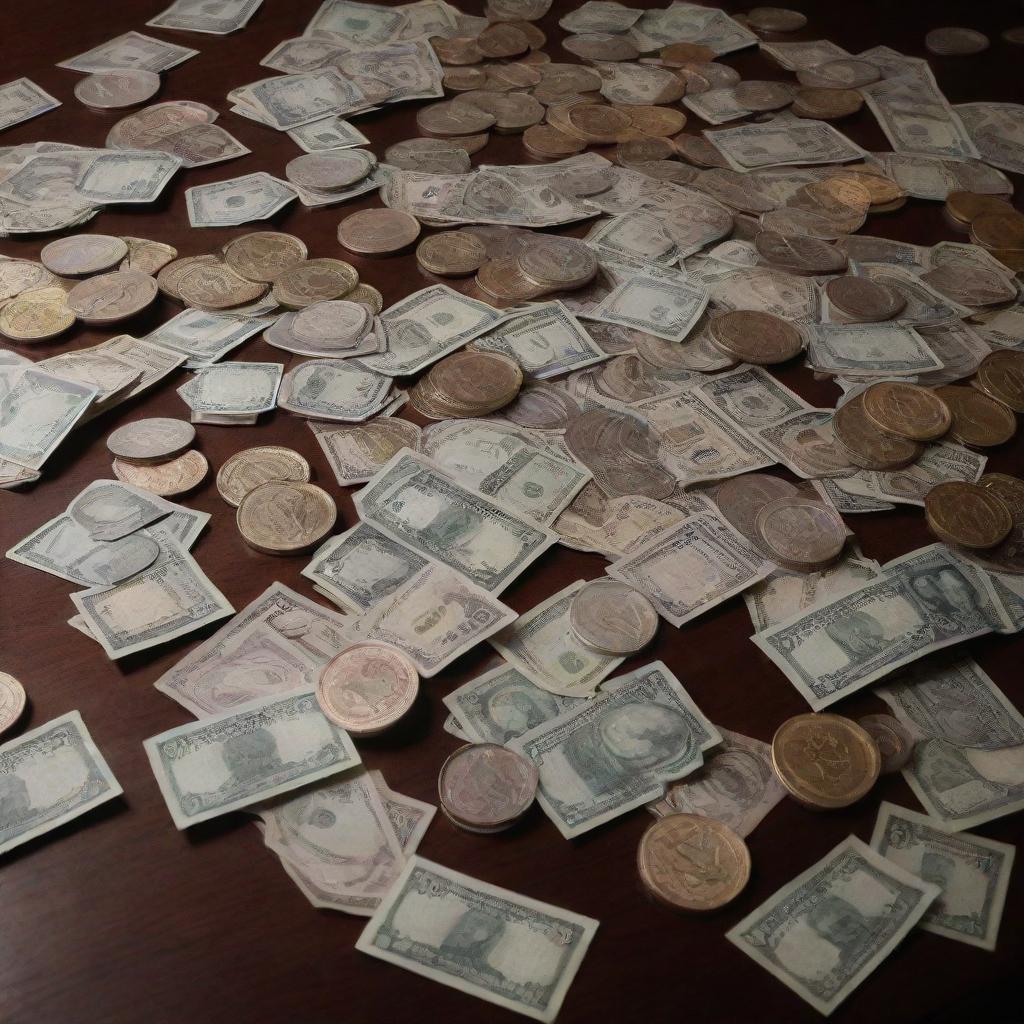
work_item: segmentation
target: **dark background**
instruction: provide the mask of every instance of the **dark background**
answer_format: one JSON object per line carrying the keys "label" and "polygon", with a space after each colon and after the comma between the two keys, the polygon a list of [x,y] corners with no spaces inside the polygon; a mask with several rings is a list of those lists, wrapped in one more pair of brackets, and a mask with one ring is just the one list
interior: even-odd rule
{"label": "dark background", "polygon": [[[454,1021],[513,1020],[506,1011],[359,954],[352,948],[365,920],[310,907],[242,812],[176,832],[143,753],[143,739],[190,720],[189,713],[150,686],[213,628],[116,663],[70,626],[72,584],[7,560],[0,562],[0,667],[24,682],[31,704],[11,738],[77,707],[124,788],[125,797],[19,849],[0,861],[0,1021],[9,1024],[88,1022],[419,1022],[425,1015]],[[889,776],[859,806],[820,815],[785,799],[750,836],[753,879],[735,904],[712,916],[680,916],[646,899],[635,874],[636,843],[652,817],[639,809],[575,841],[565,841],[536,807],[515,831],[491,837],[457,831],[439,812],[420,846],[421,854],[473,876],[599,919],[602,925],[562,1008],[561,1024],[594,1021],[816,1021],[820,1015],[725,940],[727,929],[850,833],[869,839],[880,799],[919,807],[900,776]],[[164,8],[160,0],[106,0],[102,3],[0,2],[3,82],[27,75],[65,105],[0,134],[0,146],[46,139],[98,146],[123,112],[95,113],[73,98],[79,75],[53,65],[131,29],[198,49],[201,55],[166,73],[158,100],[195,99],[226,111],[228,90],[275,73],[257,63],[280,41],[301,34],[319,0],[266,0],[245,30],[228,37],[150,30],[143,23]],[[811,19],[805,30],[774,39],[831,39],[853,53],[882,42],[913,56],[927,56],[949,101],[1020,101],[1024,48],[1001,41],[999,31],[1024,22],[1018,2],[791,2]],[[995,953],[915,931],[833,1015],[836,1021],[1020,1020],[1024,865],[1016,866]],[[179,173],[156,205],[106,210],[81,230],[154,238],[190,255],[212,250],[240,234],[272,226],[300,235],[313,255],[349,258],[389,304],[431,282],[410,256],[374,261],[346,255],[336,242],[336,225],[349,212],[380,204],[375,194],[313,211],[294,203],[268,222],[227,229],[190,229],[184,189],[262,169],[278,175],[300,151],[288,136],[226,112],[219,121],[254,152],[234,162]],[[621,669],[663,658],[714,723],[768,741],[783,719],[808,709],[794,689],[748,639],[752,625],[738,597],[678,630],[663,622],[654,647]],[[216,470],[231,453],[255,444],[287,444],[304,454],[339,505],[338,533],[354,524],[355,514],[304,421],[278,410],[253,427],[199,426],[197,444],[211,462],[211,476],[184,503],[214,514],[192,554],[238,609],[277,579],[311,597],[311,584],[299,575],[307,557],[274,558],[246,547],[213,483]],[[146,415],[189,416],[175,389],[188,375],[180,370],[151,393],[90,423],[63,443],[35,487],[0,494],[0,551],[60,512],[91,480],[112,476],[104,440],[115,426]],[[358,746],[368,767],[382,769],[391,788],[436,803],[436,772],[458,741],[443,731],[443,695],[480,672],[491,650],[485,644],[424,685],[420,700],[401,727]],[[866,555],[883,561],[931,542],[919,508],[904,505],[891,512],[847,517]],[[577,578],[600,576],[605,561],[557,546],[502,596],[523,612]],[[940,204],[912,199],[901,212],[872,216],[862,232],[920,243],[966,239],[945,225]],[[1017,705],[1024,703],[1020,638],[987,637],[967,647]],[[991,35],[991,49],[977,56],[933,57],[923,49],[925,31],[943,25],[972,26]],[[355,119],[378,157],[390,143],[417,135],[412,102]],[[785,367],[779,378],[815,404],[834,405],[838,391],[800,367]],[[793,79],[752,48],[723,58],[748,78]],[[33,347],[32,358],[92,345],[118,332],[79,327],[55,342]],[[516,136],[494,136],[473,163],[530,163]],[[867,149],[890,148],[867,109],[839,126]],[[165,299],[122,329],[140,337],[178,310]],[[979,828],[984,835],[1016,844],[1024,837],[1024,817],[1017,815]],[[575,4],[560,0],[542,22],[554,60],[575,60],[560,49],[557,19]],[[990,455],[989,470],[1022,472],[1020,437]],[[298,359],[253,339],[229,358],[284,361]],[[0,253],[33,259],[48,239],[0,239]],[[834,709],[853,716],[884,709],[881,701],[865,691]],[[461,0],[467,13],[481,13],[481,0]],[[687,131],[707,127],[691,114]]]}

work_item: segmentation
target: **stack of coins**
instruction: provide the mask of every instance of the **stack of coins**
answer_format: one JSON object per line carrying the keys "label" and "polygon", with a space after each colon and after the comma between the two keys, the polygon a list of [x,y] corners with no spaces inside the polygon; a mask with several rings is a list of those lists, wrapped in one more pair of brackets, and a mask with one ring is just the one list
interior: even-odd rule
{"label": "stack of coins", "polygon": [[497,411],[516,399],[523,382],[523,372],[516,361],[500,353],[472,350],[465,350],[453,354],[437,362],[410,390],[410,400],[414,408],[428,418],[438,420],[453,418],[476,418]]}
{"label": "stack of coins", "polygon": [[1006,212],[986,212],[970,221],[969,235],[971,242],[986,250],[994,257],[1016,272],[1024,270],[1024,215],[1008,206]]}
{"label": "stack of coins", "polygon": [[421,241],[416,250],[417,261],[422,269],[437,276],[464,276],[475,273],[487,259],[487,248],[484,242],[470,231],[454,230],[430,235]]}
{"label": "stack of coins", "polygon": [[821,502],[799,496],[776,498],[762,506],[754,519],[754,529],[760,546],[780,567],[794,571],[808,573],[822,570],[839,558],[846,541],[846,528],[841,516],[833,509]]}
{"label": "stack of coins", "polygon": [[236,523],[243,540],[251,547],[265,554],[286,555],[308,551],[320,544],[331,531],[337,519],[337,509],[333,498],[323,489],[313,484],[284,481],[269,481],[254,488],[241,499],[236,511]]}
{"label": "stack of coins", "polygon": [[322,205],[343,200],[373,173],[377,165],[377,159],[370,151],[359,149],[347,149],[304,154],[290,161],[285,167],[285,176],[308,205]]}
{"label": "stack of coins", "polygon": [[914,738],[906,727],[895,717],[887,714],[871,714],[860,718],[857,723],[871,736],[879,750],[881,762],[880,774],[891,774],[901,769],[911,758],[915,743]]}
{"label": "stack of coins", "polygon": [[948,385],[936,388],[936,394],[946,403],[952,414],[952,423],[949,433],[950,438],[962,444],[977,447],[993,447],[1004,443],[1015,435],[1017,423],[1014,413],[1003,403],[991,398],[982,391],[973,387]]}
{"label": "stack of coins", "polygon": [[107,438],[108,451],[114,456],[112,468],[116,477],[126,483],[165,497],[184,494],[200,484],[208,472],[208,462],[201,452],[190,447],[197,435],[194,426],[186,421],[170,418],[149,418],[134,421],[116,429]]}
{"label": "stack of coins", "polygon": [[1002,500],[1010,512],[1014,525],[1006,539],[995,547],[986,549],[956,548],[957,554],[982,566],[989,571],[1020,576],[1024,575],[1024,482],[1020,478],[1000,473],[986,473],[978,481],[978,485],[994,494]]}
{"label": "stack of coins", "polygon": [[873,424],[865,412],[863,393],[847,401],[837,409],[832,421],[833,432],[841,452],[854,465],[867,470],[886,471],[902,468],[916,461],[925,452],[923,444],[885,433]]}
{"label": "stack of coins", "polygon": [[367,736],[379,733],[398,722],[412,706],[418,694],[419,678],[416,668],[403,653],[384,644],[363,642],[347,648],[335,656],[321,671],[316,692],[317,699],[326,717],[353,735]]}
{"label": "stack of coins", "polygon": [[342,358],[377,353],[380,348],[379,336],[373,332],[374,321],[369,307],[365,304],[344,299],[314,303],[297,312],[283,314],[264,333],[264,338],[269,344],[282,350],[309,357]]}
{"label": "stack of coins", "polygon": [[599,579],[589,583],[576,594],[570,606],[569,618],[572,634],[583,645],[607,656],[620,657],[636,653],[648,645],[653,639],[658,627],[658,613],[648,598],[627,584],[612,579]]}
{"label": "stack of coins", "polygon": [[597,273],[598,261],[586,243],[574,238],[551,235],[536,235],[518,245],[515,255],[492,258],[482,264],[476,274],[475,283],[487,296],[500,302],[516,302],[536,299],[551,293],[576,290],[588,285]]}
{"label": "stack of coins", "polygon": [[942,542],[959,547],[973,549],[986,549],[993,548],[1007,538],[1014,524],[1013,517],[1008,506],[995,490],[965,481],[945,481],[932,487],[925,497],[925,518],[930,529]]}
{"label": "stack of coins", "polygon": [[439,774],[438,790],[442,811],[453,824],[468,831],[487,834],[503,831],[513,826],[523,818],[534,801],[539,781],[537,769],[529,760],[503,746],[492,743],[472,743],[459,748],[446,759]]}
{"label": "stack of coins", "polygon": [[991,215],[996,216],[1013,215],[1015,210],[1005,198],[989,194],[958,190],[954,190],[947,195],[943,210],[945,220],[955,230],[969,234],[972,221],[981,217]]}
{"label": "stack of coins", "polygon": [[227,504],[237,509],[245,495],[262,484],[272,481],[284,481],[298,483],[308,483],[311,478],[311,466],[299,453],[287,448],[276,446],[259,446],[238,452],[223,463],[216,477],[217,490]]}
{"label": "stack of coins", "polygon": [[816,810],[836,809],[853,804],[867,794],[877,780],[881,765],[879,749],[869,734],[860,726],[851,720],[835,714],[809,713],[795,716],[782,723],[772,739],[772,762],[777,776],[791,796],[806,807]]}

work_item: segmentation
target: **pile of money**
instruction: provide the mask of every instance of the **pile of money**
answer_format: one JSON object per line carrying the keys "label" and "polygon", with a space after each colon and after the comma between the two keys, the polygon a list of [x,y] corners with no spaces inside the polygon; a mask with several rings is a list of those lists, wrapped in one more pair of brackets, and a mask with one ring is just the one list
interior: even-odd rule
{"label": "pile of money", "polygon": [[150,418],[131,422],[112,432],[107,439],[107,448],[114,457],[112,469],[118,479],[133,486],[164,497],[180,495],[198,486],[205,478],[209,468],[208,461],[199,450],[191,447],[196,435],[194,427],[182,421],[168,418]]}

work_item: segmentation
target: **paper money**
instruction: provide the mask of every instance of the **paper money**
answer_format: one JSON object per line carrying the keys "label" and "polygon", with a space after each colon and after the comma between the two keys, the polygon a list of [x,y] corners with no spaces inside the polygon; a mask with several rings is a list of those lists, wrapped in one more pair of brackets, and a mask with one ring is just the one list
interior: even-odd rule
{"label": "paper money", "polygon": [[980,157],[986,163],[1013,173],[1024,173],[1024,107],[1018,104],[987,102],[978,102],[956,105],[953,109],[963,124]]}
{"label": "paper money", "polygon": [[553,1022],[598,926],[597,921],[474,879],[417,856],[412,857],[355,944],[358,950],[449,986],[540,1021]]}
{"label": "paper money", "polygon": [[630,30],[629,35],[644,53],[674,42],[689,42],[707,46],[718,56],[757,44],[758,39],[752,32],[721,10],[675,0],[667,9],[646,10]]}
{"label": "paper money", "polygon": [[420,427],[406,420],[392,418],[385,420],[374,420],[362,425],[346,426],[309,421],[308,425],[319,443],[340,485],[347,486],[368,482],[401,447],[419,450],[422,431]]}
{"label": "paper money", "polygon": [[811,41],[785,42],[759,42],[760,51],[771,57],[787,70],[794,71],[811,68],[829,61],[852,57],[850,53],[829,40],[815,40]]}
{"label": "paper money", "polygon": [[853,493],[861,493],[884,501],[923,506],[928,492],[938,483],[949,480],[977,481],[981,475],[988,458],[954,443],[940,442],[927,447],[915,463],[897,471],[863,471],[850,481],[840,480],[840,486]]}
{"label": "paper money", "polygon": [[310,153],[367,145],[371,142],[367,137],[346,120],[337,116],[330,116],[289,130],[288,134],[304,151]]}
{"label": "paper money", "polygon": [[633,552],[647,542],[650,536],[686,518],[686,514],[666,503],[645,497],[628,495],[607,500],[596,514],[584,514],[571,505],[561,514],[552,527],[558,534],[562,545],[578,550],[596,552],[611,560]]}
{"label": "paper money", "polygon": [[283,364],[274,363],[233,361],[198,370],[188,382],[177,389],[178,394],[194,413],[210,413],[223,415],[256,414],[274,409],[283,373]]}
{"label": "paper money", "polygon": [[625,658],[605,655],[591,649],[575,638],[570,625],[569,613],[574,597],[587,584],[582,579],[555,594],[519,617],[514,624],[490,638],[490,643],[505,660],[538,686],[550,693],[573,697],[590,697],[598,686]]}
{"label": "paper money", "polygon": [[662,662],[655,662],[606,682],[600,696],[579,707],[571,708],[506,744],[534,762],[540,774],[539,803],[565,839],[580,835],[662,795],[664,784],[690,774],[703,764],[703,751],[721,741],[719,732],[703,715],[677,679]]}
{"label": "paper money", "polygon": [[304,35],[309,37],[336,36],[351,39],[354,43],[363,45],[384,42],[396,37],[407,24],[407,17],[401,9],[347,0],[325,0],[308,23]]}
{"label": "paper money", "polygon": [[926,816],[883,800],[880,807],[870,845],[885,858],[924,880],[938,886],[941,892],[919,923],[921,929],[988,950],[994,951],[1016,849],[1008,844],[966,833],[951,833]]}
{"label": "paper money", "polygon": [[234,90],[227,97],[235,104],[232,110],[283,132],[333,115],[343,115],[362,110],[371,105],[364,94],[355,83],[347,78],[336,67],[324,67],[306,73],[270,77]]}
{"label": "paper money", "polygon": [[488,498],[449,479],[435,463],[406,449],[398,453],[353,499],[362,520],[425,557],[448,565],[491,594],[497,594],[558,539],[553,532],[537,527],[523,517],[500,506]]}
{"label": "paper money", "polygon": [[40,115],[61,105],[60,101],[51,96],[29,79],[23,77],[0,86],[0,131]]}
{"label": "paper money", "polygon": [[860,376],[910,376],[941,368],[941,364],[925,341],[910,327],[896,323],[892,324],[821,324],[804,326],[808,339],[808,363],[817,371]]}
{"label": "paper money", "polygon": [[5,853],[78,817],[124,792],[91,737],[78,711],[73,711],[26,733],[0,746],[0,854]]}
{"label": "paper money", "polygon": [[170,7],[146,23],[149,27],[223,35],[244,27],[261,5],[262,0],[220,0],[214,5],[205,0],[174,0]]}
{"label": "paper money", "polygon": [[988,194],[1010,195],[1013,188],[1008,178],[1000,171],[979,160],[946,158],[914,153],[881,153],[872,155],[886,175],[893,178],[902,189],[914,197],[943,201],[950,191],[959,190],[977,191]]}
{"label": "paper money", "polygon": [[703,815],[725,823],[740,837],[748,836],[786,793],[773,768],[770,744],[721,728],[722,743],[706,754],[704,765],[684,780],[667,786],[664,797],[648,805],[648,809],[659,818],[678,813]]}
{"label": "paper money", "polygon": [[437,810],[435,806],[389,789],[380,770],[371,770],[369,774],[377,789],[403,852],[408,857],[415,852]]}
{"label": "paper money", "polygon": [[729,86],[710,89],[698,94],[685,96],[682,102],[690,110],[703,120],[716,125],[749,116],[752,112],[737,101],[734,87]]}
{"label": "paper money", "polygon": [[767,576],[775,567],[752,548],[749,543],[726,522],[713,512],[702,512],[662,531],[631,554],[616,561],[608,568],[608,575],[634,587],[649,597],[661,615],[675,626],[681,626]]}
{"label": "paper money", "polygon": [[866,978],[915,926],[941,892],[938,886],[924,881],[879,854],[851,835],[822,859],[796,877],[725,934],[730,941],[790,989],[827,1017]]}
{"label": "paper money", "polygon": [[868,153],[826,122],[802,119],[797,123],[785,120],[756,125],[750,124],[703,134],[716,147],[733,170],[743,172],[762,168],[795,164],[822,164],[841,163],[864,158]]}
{"label": "paper money", "polygon": [[394,399],[392,378],[367,367],[363,360],[345,359],[318,359],[302,363],[290,370],[283,378],[277,400],[280,407],[296,414],[313,418],[349,422],[360,422],[383,410]]}
{"label": "paper money", "polygon": [[705,288],[678,278],[672,281],[662,280],[649,274],[637,274],[611,291],[588,316],[590,318],[639,330],[670,341],[682,341],[691,331],[703,313],[708,301],[708,292]]}
{"label": "paper money", "polygon": [[185,309],[158,327],[144,338],[146,342],[182,355],[188,360],[187,367],[191,368],[215,362],[249,338],[270,326],[273,321],[268,318],[245,318],[222,314],[216,314],[193,309]]}
{"label": "paper money", "polygon": [[270,217],[296,198],[296,192],[286,183],[261,171],[239,177],[188,188],[185,193],[189,222],[194,227],[211,227],[234,226]]}
{"label": "paper money", "polygon": [[158,72],[168,70],[197,55],[199,51],[173,44],[133,31],[129,31],[72,58],[58,63],[58,67],[85,73],[114,69],[134,69]]}
{"label": "paper money", "polygon": [[166,731],[143,742],[146,753],[176,827],[182,829],[323,779],[360,763],[360,758],[347,734],[324,717],[312,691],[254,701],[228,712]]}
{"label": "paper money", "polygon": [[87,486],[68,506],[67,515],[70,520],[85,530],[93,540],[115,541],[158,520],[183,507],[142,489],[115,480],[96,480]]}

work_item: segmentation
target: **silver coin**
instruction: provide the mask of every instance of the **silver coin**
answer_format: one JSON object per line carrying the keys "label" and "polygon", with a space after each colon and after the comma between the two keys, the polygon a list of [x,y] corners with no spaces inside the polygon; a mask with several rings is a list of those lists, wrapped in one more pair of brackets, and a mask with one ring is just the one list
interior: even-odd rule
{"label": "silver coin", "polygon": [[296,313],[290,324],[292,334],[301,341],[313,344],[333,343],[341,347],[355,344],[365,333],[370,321],[369,309],[359,303],[342,300],[330,300],[312,304]]}
{"label": "silver coin", "polygon": [[186,421],[170,418],[147,418],[128,423],[116,429],[107,437],[107,447],[111,454],[118,458],[137,463],[153,463],[168,460],[191,446],[196,436],[195,428]]}
{"label": "silver coin", "polygon": [[138,270],[124,270],[95,276],[79,283],[67,294],[67,305],[79,319],[88,324],[110,324],[129,318],[149,306],[156,298],[158,287],[155,278]]}
{"label": "silver coin", "polygon": [[23,712],[26,704],[26,693],[21,683],[13,676],[5,672],[0,672],[0,733],[4,732],[16,722]]}
{"label": "silver coin", "polygon": [[337,191],[362,180],[371,172],[376,164],[376,157],[364,150],[348,150],[338,152],[305,154],[290,161],[285,168],[285,176],[300,187],[317,191]]}
{"label": "silver coin", "polygon": [[570,626],[578,638],[587,646],[606,654],[623,655],[635,653],[643,648],[653,639],[658,627],[658,614],[650,600],[638,591],[624,583],[615,580],[599,579],[586,584],[575,596],[570,607]]}
{"label": "silver coin", "polygon": [[128,255],[128,246],[122,238],[99,234],[76,234],[50,242],[41,250],[40,259],[44,266],[53,273],[62,276],[75,277],[101,273],[112,268]]}
{"label": "silver coin", "polygon": [[150,71],[135,69],[102,70],[79,81],[74,90],[75,96],[85,105],[98,109],[115,109],[140,105],[159,92],[161,81],[159,75]]}

